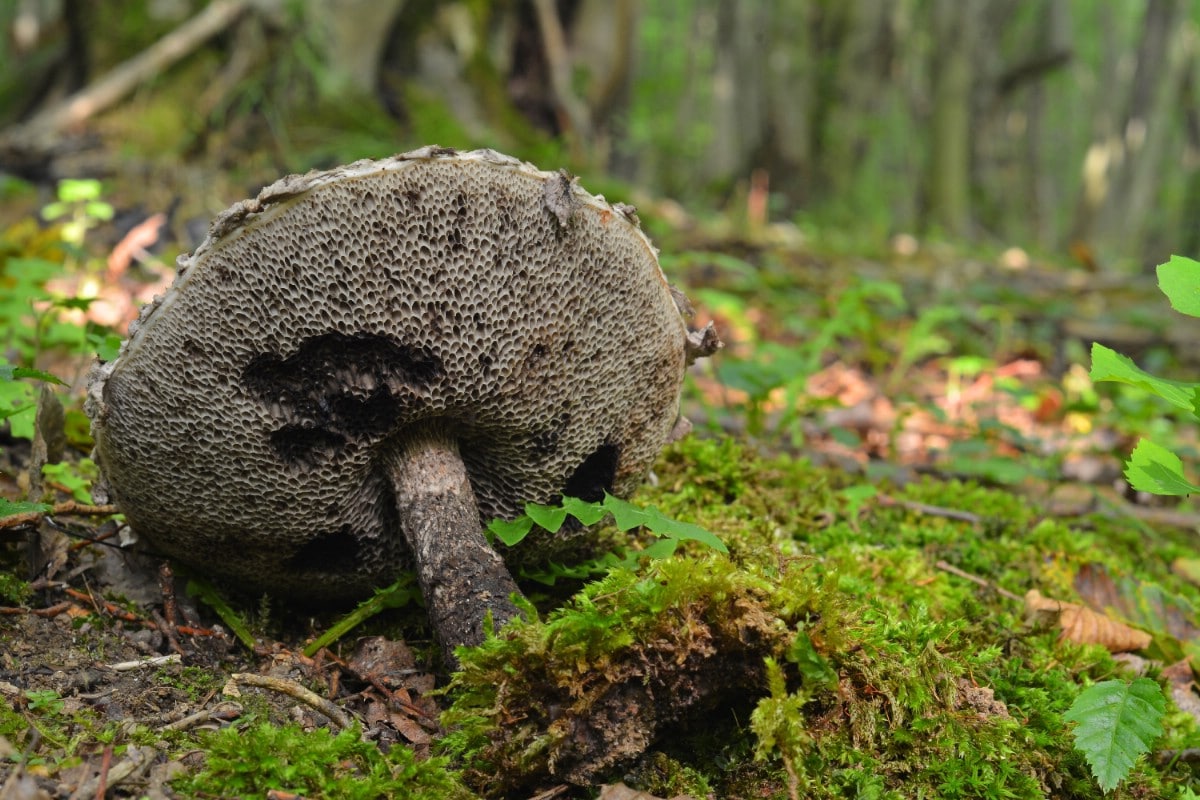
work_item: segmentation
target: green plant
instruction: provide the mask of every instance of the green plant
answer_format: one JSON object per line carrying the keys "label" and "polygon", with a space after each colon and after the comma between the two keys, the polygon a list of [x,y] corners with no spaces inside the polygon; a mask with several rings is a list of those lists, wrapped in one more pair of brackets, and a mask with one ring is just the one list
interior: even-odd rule
{"label": "green plant", "polygon": [[262,797],[273,791],[290,792],[310,797],[358,799],[386,797],[408,800],[470,797],[441,757],[418,762],[411,749],[395,744],[385,756],[374,743],[363,741],[359,731],[351,728],[335,735],[322,727],[307,733],[296,725],[275,726],[262,721],[226,729],[207,737],[207,764],[197,773],[175,782],[176,787],[195,796]]}
{"label": "green plant", "polygon": [[66,179],[59,182],[57,188],[57,200],[45,206],[42,210],[42,216],[49,222],[62,221],[61,232],[63,241],[78,247],[82,245],[89,230],[103,221],[111,220],[114,215],[114,208],[109,203],[101,199],[102,189],[100,182],[92,179]]}
{"label": "green plant", "polygon": [[[1200,383],[1172,380],[1157,377],[1136,366],[1132,360],[1098,343],[1092,345],[1092,364],[1090,374],[1093,381],[1113,381],[1140,387],[1200,420]],[[1180,496],[1200,492],[1200,488],[1186,477],[1181,459],[1165,447],[1143,438],[1135,448],[1126,466],[1126,476],[1132,488],[1154,494]],[[1175,256],[1157,268],[1159,286],[1176,310],[1187,315],[1200,317],[1200,263],[1188,258]]]}
{"label": "green plant", "polygon": [[570,515],[585,526],[596,524],[608,514],[612,514],[615,526],[623,532],[642,527],[661,539],[639,554],[657,558],[671,556],[683,541],[694,541],[723,553],[729,552],[723,542],[716,536],[699,526],[669,518],[653,506],[643,508],[605,493],[604,501],[590,502],[565,496],[558,507],[527,502],[524,514],[510,521],[492,520],[487,530],[506,545],[511,546],[520,542],[529,534],[535,524],[551,533],[557,533]]}
{"label": "green plant", "polygon": [[1064,720],[1078,724],[1074,732],[1076,747],[1085,756],[1102,790],[1108,793],[1128,775],[1138,756],[1149,751],[1152,744],[1162,733],[1162,720],[1165,712],[1166,700],[1159,685],[1149,678],[1139,678],[1131,682],[1108,680],[1091,686],[1079,695],[1064,716]]}
{"label": "green plant", "polygon": [[374,595],[361,603],[352,611],[344,616],[311,643],[304,648],[304,654],[312,658],[321,648],[326,647],[340,639],[363,622],[387,609],[401,607],[419,598],[420,591],[414,574],[410,573],[400,577],[397,581],[385,588],[376,591]]}

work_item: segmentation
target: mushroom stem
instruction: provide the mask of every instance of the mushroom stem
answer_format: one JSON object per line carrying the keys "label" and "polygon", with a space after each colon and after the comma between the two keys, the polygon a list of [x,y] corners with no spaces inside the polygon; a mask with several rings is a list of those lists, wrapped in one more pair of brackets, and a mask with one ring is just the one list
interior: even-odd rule
{"label": "mushroom stem", "polygon": [[483,537],[475,496],[455,440],[438,427],[430,426],[409,436],[392,451],[387,466],[394,489],[402,531],[415,558],[418,580],[435,633],[448,666],[457,667],[454,649],[461,645],[478,645],[485,639],[484,620],[489,611],[496,628],[520,613],[511,596],[521,594],[502,559]]}

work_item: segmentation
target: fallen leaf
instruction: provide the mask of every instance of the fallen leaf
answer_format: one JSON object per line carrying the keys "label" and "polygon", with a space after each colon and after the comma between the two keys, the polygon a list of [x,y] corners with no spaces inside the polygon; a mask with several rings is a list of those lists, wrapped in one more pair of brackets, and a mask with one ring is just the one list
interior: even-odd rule
{"label": "fallen leaf", "polygon": [[1044,597],[1038,590],[1030,590],[1024,597],[1027,614],[1054,621],[1060,627],[1065,638],[1079,644],[1096,644],[1106,647],[1111,653],[1143,649],[1149,645],[1152,639],[1150,635],[1078,604],[1063,602]]}
{"label": "fallen leaf", "polygon": [[[622,782],[615,784],[604,785],[601,789],[599,800],[664,800],[657,796],[628,787]],[[687,795],[678,795],[669,800],[695,800]]]}

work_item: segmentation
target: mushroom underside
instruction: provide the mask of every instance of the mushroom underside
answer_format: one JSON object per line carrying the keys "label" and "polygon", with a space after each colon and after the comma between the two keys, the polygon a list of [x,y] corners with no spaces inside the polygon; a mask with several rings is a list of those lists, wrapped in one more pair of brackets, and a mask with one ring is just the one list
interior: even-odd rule
{"label": "mushroom underside", "polygon": [[487,615],[498,625],[516,614],[515,583],[481,532],[486,519],[519,515],[524,503],[631,493],[675,428],[683,371],[692,358],[716,347],[716,338],[690,335],[653,252],[631,213],[587,194],[565,175],[541,172],[499,154],[429,148],[389,159],[287,178],[219,216],[206,243],[184,258],[173,289],[144,311],[117,360],[96,370],[88,398],[99,462],[127,519],[156,549],[256,591],[311,599],[355,597],[391,580],[413,562],[443,650],[481,641]]}

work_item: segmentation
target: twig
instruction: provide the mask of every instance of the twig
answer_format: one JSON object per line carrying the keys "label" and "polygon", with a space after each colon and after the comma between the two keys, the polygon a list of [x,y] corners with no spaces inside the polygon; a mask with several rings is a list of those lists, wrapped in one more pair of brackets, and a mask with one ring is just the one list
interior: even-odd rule
{"label": "twig", "polygon": [[95,797],[98,800],[104,800],[108,788],[107,784],[108,776],[111,765],[113,750],[112,744],[108,744],[105,748],[103,752]]}
{"label": "twig", "polygon": [[120,510],[114,505],[94,505],[81,503],[73,500],[55,503],[48,512],[33,511],[0,518],[0,528],[12,528],[38,522],[44,515],[67,515],[100,516],[116,514]]}
{"label": "twig", "polygon": [[151,667],[157,667],[173,663],[181,663],[181,656],[178,654],[171,654],[139,660],[128,661],[107,665],[108,669],[120,672],[146,668]]}
{"label": "twig", "polygon": [[980,586],[991,590],[1008,599],[1023,603],[1025,599],[1000,587],[982,578],[966,572],[954,566],[943,560],[939,560],[935,565],[939,569],[975,583]]}
{"label": "twig", "polygon": [[886,495],[878,495],[876,499],[883,506],[899,506],[924,515],[942,517],[977,524],[981,523],[983,518],[978,515],[969,512],[922,503],[914,501],[896,499]]}
{"label": "twig", "polygon": [[[272,677],[243,673],[234,673],[229,682],[273,690],[292,697],[322,713],[341,728],[350,728],[353,723],[351,717],[341,708],[329,700],[323,698],[295,682]],[[227,684],[225,693],[237,696],[237,689]]]}
{"label": "twig", "polygon": [[205,709],[187,716],[174,722],[161,726],[158,731],[180,731],[187,730],[212,720],[226,721],[237,718],[242,712],[242,706],[234,702],[228,701],[222,703],[213,709]]}
{"label": "twig", "polygon": [[62,613],[69,609],[73,605],[68,601],[63,601],[52,606],[38,609],[30,609],[23,607],[0,607],[0,615],[13,616],[27,613],[42,617],[50,618]]}
{"label": "twig", "polygon": [[552,800],[568,791],[571,787],[567,784],[560,784],[527,799],[530,800]]}

